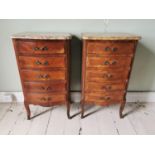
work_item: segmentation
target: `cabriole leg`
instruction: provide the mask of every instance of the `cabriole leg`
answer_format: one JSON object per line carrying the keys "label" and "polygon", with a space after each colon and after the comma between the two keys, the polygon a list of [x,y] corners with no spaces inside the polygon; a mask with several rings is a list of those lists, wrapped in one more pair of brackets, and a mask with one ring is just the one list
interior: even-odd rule
{"label": "cabriole leg", "polygon": [[81,119],[84,118],[84,103],[85,102],[81,101]]}
{"label": "cabriole leg", "polygon": [[31,112],[29,106],[30,105],[24,102],[25,108],[26,108],[27,116],[27,120],[30,120],[31,116]]}
{"label": "cabriole leg", "polygon": [[124,101],[123,103],[122,101],[119,112],[120,118],[124,118],[123,112],[125,105],[126,101]]}
{"label": "cabriole leg", "polygon": [[70,102],[68,102],[67,105],[67,115],[68,119],[71,119],[70,114]]}

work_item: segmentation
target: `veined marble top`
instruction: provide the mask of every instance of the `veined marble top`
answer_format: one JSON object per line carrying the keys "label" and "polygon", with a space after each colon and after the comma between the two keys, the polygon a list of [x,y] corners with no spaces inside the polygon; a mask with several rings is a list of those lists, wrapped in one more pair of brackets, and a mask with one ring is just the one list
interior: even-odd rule
{"label": "veined marble top", "polygon": [[67,33],[58,33],[46,32],[48,33],[44,32],[46,33],[32,32],[26,32],[24,33],[20,33],[12,35],[12,38],[19,39],[31,39],[46,40],[62,40],[60,39],[64,40],[71,39],[72,35],[71,37],[71,34]]}
{"label": "veined marble top", "polygon": [[125,33],[82,33],[82,39],[95,40],[140,40],[141,38],[141,37],[136,35]]}

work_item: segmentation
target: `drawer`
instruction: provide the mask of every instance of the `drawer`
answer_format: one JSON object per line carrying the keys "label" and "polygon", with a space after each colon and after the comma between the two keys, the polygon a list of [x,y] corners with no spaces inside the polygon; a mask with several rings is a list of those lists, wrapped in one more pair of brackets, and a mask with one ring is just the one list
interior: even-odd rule
{"label": "drawer", "polygon": [[45,81],[60,80],[65,80],[66,78],[65,74],[65,70],[60,70],[54,71],[56,70],[44,71],[28,70],[21,70],[22,78],[24,82],[34,81],[38,82],[37,81],[39,82],[41,81]]}
{"label": "drawer", "polygon": [[91,42],[88,42],[87,46],[87,50],[89,54],[93,54],[110,55],[133,55],[135,50],[134,51],[135,47],[135,46],[134,42],[130,41],[95,41]]}
{"label": "drawer", "polygon": [[87,57],[87,67],[101,67],[110,68],[125,67],[130,67],[131,62],[132,58],[133,57],[119,56],[106,56],[104,57]]}
{"label": "drawer", "polygon": [[66,65],[65,60],[65,56],[53,57],[55,56],[49,57],[39,57],[23,56],[19,56],[19,62],[20,68],[40,68],[38,69],[47,68],[60,67],[64,68],[66,66],[65,63]]}
{"label": "drawer", "polygon": [[55,93],[56,94],[50,93],[28,93],[26,94],[25,95],[25,101],[31,104],[31,103],[36,104],[38,104],[44,106],[50,106],[56,104],[65,104],[67,100],[66,95],[67,94]]}
{"label": "drawer", "polygon": [[19,54],[61,54],[65,53],[65,41],[55,40],[26,40],[22,39],[24,40],[18,40],[16,41],[17,47],[16,49]]}
{"label": "drawer", "polygon": [[25,91],[32,92],[55,92],[59,91],[63,92],[67,91],[67,87],[66,82],[62,81],[64,82],[24,82],[24,87]]}
{"label": "drawer", "polygon": [[91,103],[89,104],[93,103],[96,103],[102,105],[106,105],[116,103],[121,103],[124,99],[124,92],[120,91],[116,91],[118,92],[114,92],[106,93],[108,92],[100,93],[85,93],[85,102],[87,103]]}
{"label": "drawer", "polygon": [[86,82],[85,87],[85,91],[88,92],[100,91],[98,92],[102,91],[100,92],[112,91],[125,90],[126,86],[126,83],[121,82],[123,83],[119,83],[109,82],[110,83],[106,82],[102,83],[90,82]]}
{"label": "drawer", "polygon": [[122,71],[122,72],[114,70],[110,70],[106,69],[108,70],[87,70],[86,73],[86,80],[88,81],[100,83],[101,81],[101,83],[104,82],[127,82],[128,76],[129,71],[127,70]]}

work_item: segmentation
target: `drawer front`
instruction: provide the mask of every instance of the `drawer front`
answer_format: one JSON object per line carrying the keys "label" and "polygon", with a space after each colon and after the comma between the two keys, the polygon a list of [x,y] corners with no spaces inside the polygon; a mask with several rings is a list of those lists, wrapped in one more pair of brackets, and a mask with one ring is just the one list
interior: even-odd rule
{"label": "drawer front", "polygon": [[118,91],[119,92],[114,92],[106,93],[108,92],[102,93],[86,93],[85,96],[85,102],[87,103],[91,103],[89,104],[93,103],[97,103],[102,105],[106,105],[116,103],[121,103],[124,99],[124,92]]}
{"label": "drawer front", "polygon": [[133,55],[134,51],[134,42],[125,41],[119,42],[121,41],[97,41],[93,42],[88,42],[87,49],[89,54],[94,54],[109,55]]}
{"label": "drawer front", "polygon": [[65,74],[65,70],[53,71],[54,70],[48,71],[42,71],[22,70],[21,72],[23,81],[25,82],[34,81],[38,82],[42,81],[46,81],[59,80],[65,80],[66,78]]}
{"label": "drawer front", "polygon": [[131,62],[132,58],[132,57],[116,56],[106,56],[104,57],[87,57],[87,67],[104,67],[109,68],[126,67],[130,67]]}
{"label": "drawer front", "polygon": [[61,92],[59,91],[63,92],[67,91],[67,89],[66,82],[58,82],[60,83],[56,82],[52,83],[54,82],[26,82],[25,81],[24,86],[25,91],[32,92],[54,92],[58,91]]}
{"label": "drawer front", "polygon": [[65,56],[59,57],[39,57],[23,56],[19,56],[19,60],[20,68],[40,68],[38,69],[45,68],[61,67],[64,68],[66,66],[65,63],[66,65],[65,60]]}
{"label": "drawer front", "polygon": [[88,70],[86,72],[86,80],[88,81],[100,83],[98,82],[127,82],[128,76],[128,72],[129,74],[128,70],[124,70],[123,72],[117,72],[113,70],[100,71],[90,70],[92,71]]}
{"label": "drawer front", "polygon": [[21,54],[61,54],[65,53],[65,43],[64,41],[46,40],[18,40],[16,41],[17,47],[17,52],[19,52]]}
{"label": "drawer front", "polygon": [[44,106],[49,106],[55,104],[61,104],[59,103],[63,104],[67,102],[65,101],[67,101],[66,94],[62,94],[58,93],[60,94],[54,93],[56,94],[50,93],[27,93],[25,96],[26,103],[27,102],[35,104],[38,104]]}
{"label": "drawer front", "polygon": [[85,91],[88,92],[93,92],[97,91],[102,92],[112,91],[116,91],[125,90],[126,86],[126,83],[122,83],[124,82],[120,83],[109,82],[108,84],[108,82],[102,83],[98,84],[100,83],[92,82],[86,82],[85,87]]}

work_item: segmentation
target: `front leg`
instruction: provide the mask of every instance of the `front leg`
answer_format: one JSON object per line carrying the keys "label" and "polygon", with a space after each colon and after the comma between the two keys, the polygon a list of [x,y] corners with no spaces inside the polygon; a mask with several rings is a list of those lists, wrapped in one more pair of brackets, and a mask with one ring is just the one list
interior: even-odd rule
{"label": "front leg", "polygon": [[85,102],[81,101],[81,119],[85,118],[84,117],[84,103]]}
{"label": "front leg", "polygon": [[68,100],[67,105],[67,115],[68,119],[71,119],[70,112],[70,102]]}
{"label": "front leg", "polygon": [[31,112],[29,106],[29,104],[25,102],[24,103],[27,114],[27,120],[30,120],[31,118]]}
{"label": "front leg", "polygon": [[124,100],[121,104],[120,108],[119,113],[120,118],[124,118],[123,111],[125,106],[126,100]]}

